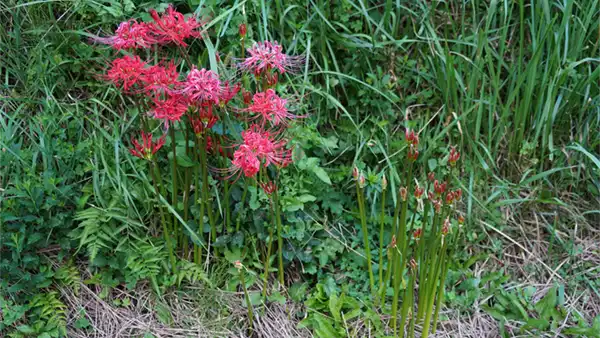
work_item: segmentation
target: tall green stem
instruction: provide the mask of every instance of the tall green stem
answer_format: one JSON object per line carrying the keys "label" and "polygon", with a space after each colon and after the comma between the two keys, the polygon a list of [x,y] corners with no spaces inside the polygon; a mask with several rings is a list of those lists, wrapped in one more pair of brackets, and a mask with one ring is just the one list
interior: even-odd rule
{"label": "tall green stem", "polygon": [[277,188],[273,193],[274,199],[273,201],[275,210],[275,215],[277,226],[278,248],[278,261],[279,269],[278,273],[279,279],[281,286],[285,286],[284,281],[283,258],[283,246],[282,231],[282,227],[279,202],[278,192]]}
{"label": "tall green stem", "polygon": [[[201,177],[204,178],[203,171],[203,166],[200,164],[198,170],[195,170],[195,200],[199,205],[200,212],[198,222],[198,238],[202,238],[203,234],[204,216],[204,210],[205,204],[203,200],[203,194],[201,197],[200,190],[200,186],[205,184],[203,181],[201,184]],[[196,160],[200,163],[200,152],[201,142],[200,136],[196,136],[194,150]],[[200,264],[201,260],[201,248],[194,242],[194,259],[197,264]]]}
{"label": "tall green stem", "polygon": [[[176,261],[175,257],[168,227],[166,219],[162,205],[159,205],[159,210],[161,218],[161,222],[163,233],[167,247],[172,268],[172,272],[176,274]],[[149,168],[151,175],[156,196],[160,196],[160,191],[156,176],[157,176],[155,171],[158,170],[158,166],[154,160],[149,162]]]}
{"label": "tall green stem", "polygon": [[357,195],[359,206],[360,217],[361,221],[361,225],[363,236],[363,240],[365,249],[365,253],[367,261],[367,268],[369,273],[370,289],[373,296],[376,292],[375,287],[375,281],[373,272],[372,268],[371,255],[369,243],[369,239],[364,201],[363,190],[360,186],[359,182],[357,180],[356,184],[357,190]]}
{"label": "tall green stem", "polygon": [[241,282],[245,297],[246,303],[248,309],[249,331],[249,335],[252,336],[253,326],[253,318],[254,318],[252,306],[248,292],[246,286],[244,272],[244,268],[243,266],[239,268],[239,274],[240,282]]}
{"label": "tall green stem", "polygon": [[[173,122],[169,128],[170,137],[171,139],[172,151],[173,157],[171,162],[172,178],[172,205],[175,210],[177,210],[178,183],[177,172],[177,157],[176,146],[175,125]],[[175,239],[177,239],[178,229],[178,225],[177,220],[174,213],[172,219],[173,234]],[[175,246],[177,245],[175,242]]]}
{"label": "tall green stem", "polygon": [[381,199],[381,210],[380,221],[379,244],[379,267],[378,271],[379,275],[379,290],[383,287],[384,282],[383,277],[383,257],[384,235],[384,227],[385,207],[385,203],[386,191],[387,190],[383,189]]}

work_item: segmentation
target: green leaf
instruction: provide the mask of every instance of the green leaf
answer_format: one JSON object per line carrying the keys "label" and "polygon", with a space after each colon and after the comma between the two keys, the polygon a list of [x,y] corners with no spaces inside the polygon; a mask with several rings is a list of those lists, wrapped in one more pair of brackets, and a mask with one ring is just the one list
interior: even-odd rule
{"label": "green leaf", "polygon": [[332,183],[327,173],[323,168],[319,167],[314,167],[312,170],[315,175],[321,180],[329,185],[333,184]]}
{"label": "green leaf", "polygon": [[187,168],[192,167],[196,164],[194,162],[187,154],[183,153],[181,154],[177,154],[177,162],[178,166]]}

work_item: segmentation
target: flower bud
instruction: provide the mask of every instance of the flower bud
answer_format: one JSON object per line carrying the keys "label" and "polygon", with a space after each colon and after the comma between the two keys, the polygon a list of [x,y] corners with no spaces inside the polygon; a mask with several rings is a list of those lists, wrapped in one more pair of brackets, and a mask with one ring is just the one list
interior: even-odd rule
{"label": "flower bud", "polygon": [[264,183],[260,183],[260,185],[264,192],[268,195],[270,195],[277,190],[277,186],[276,185],[273,181],[271,181]]}
{"label": "flower bud", "polygon": [[411,268],[413,272],[416,271],[418,266],[416,260],[413,258],[411,258],[410,263],[409,262]]}
{"label": "flower bud", "polygon": [[363,189],[365,187],[366,183],[365,178],[362,172],[361,172],[358,179],[358,183],[360,188]]}
{"label": "flower bud", "polygon": [[381,182],[381,186],[383,191],[385,191],[387,188],[388,182],[386,178],[385,173],[382,177]]}
{"label": "flower bud", "polygon": [[435,202],[435,197],[433,193],[432,192],[428,192],[428,199],[433,202],[434,200]]}
{"label": "flower bud", "polygon": [[457,219],[459,225],[465,224],[464,223],[465,219],[464,216],[460,215],[459,215]]}
{"label": "flower bud", "polygon": [[242,95],[244,104],[249,105],[252,101],[252,94],[244,89],[242,89]]}
{"label": "flower bud", "polygon": [[356,180],[358,179],[359,175],[359,170],[355,165],[352,170],[352,177]]}
{"label": "flower bud", "polygon": [[434,182],[435,180],[435,174],[434,172],[430,172],[427,177],[430,182]]}
{"label": "flower bud", "polygon": [[405,137],[407,142],[415,146],[419,144],[419,138],[417,134],[416,134],[408,128],[407,128],[405,132]]}
{"label": "flower bud", "polygon": [[454,200],[456,201],[460,201],[460,200],[462,196],[462,191],[460,188],[454,191]]}
{"label": "flower bud", "polygon": [[247,32],[247,27],[245,23],[243,23],[239,25],[239,34],[241,38],[244,38],[246,36]]}
{"label": "flower bud", "polygon": [[451,225],[449,218],[446,218],[445,220],[441,231],[443,236],[445,236],[449,233]]}
{"label": "flower bud", "polygon": [[408,152],[407,157],[410,161],[416,161],[419,155],[419,152],[414,145],[411,144],[411,145]]}
{"label": "flower bud", "polygon": [[450,166],[455,166],[456,163],[460,157],[460,153],[457,151],[455,146],[453,146],[452,148],[451,146],[448,162]]}
{"label": "flower bud", "polygon": [[393,235],[391,241],[389,245],[390,248],[395,248],[396,246],[396,237],[397,236]]}
{"label": "flower bud", "polygon": [[453,192],[449,192],[446,194],[446,198],[445,201],[447,205],[451,205],[453,202],[454,198],[454,194]]}
{"label": "flower bud", "polygon": [[435,209],[435,213],[439,214],[440,212],[441,214],[441,210],[442,204],[440,200],[434,200],[433,203]]}
{"label": "flower bud", "polygon": [[447,185],[447,183],[446,182],[440,183],[439,181],[435,180],[434,183],[434,190],[437,195],[440,195],[444,193],[446,189]]}
{"label": "flower bud", "polygon": [[241,262],[242,261],[236,260],[234,263],[235,268],[239,270],[242,269],[243,266]]}
{"label": "flower bud", "polygon": [[424,188],[422,188],[417,184],[415,188],[414,194],[415,198],[420,199],[422,196],[424,192]]}
{"label": "flower bud", "polygon": [[415,240],[419,240],[421,238],[422,234],[422,229],[420,228],[418,229],[416,229],[413,233],[413,237]]}
{"label": "flower bud", "polygon": [[402,201],[406,201],[407,199],[407,191],[406,187],[402,187],[399,189],[399,193]]}

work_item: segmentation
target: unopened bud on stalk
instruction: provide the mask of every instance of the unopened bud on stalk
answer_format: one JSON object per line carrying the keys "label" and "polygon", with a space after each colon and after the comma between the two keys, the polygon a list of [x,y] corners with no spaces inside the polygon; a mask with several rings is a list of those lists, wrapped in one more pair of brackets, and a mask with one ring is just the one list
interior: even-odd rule
{"label": "unopened bud on stalk", "polygon": [[242,89],[242,93],[243,101],[245,105],[249,105],[251,103],[252,99],[252,94],[244,89]]}
{"label": "unopened bud on stalk", "polygon": [[396,237],[397,236],[393,235],[391,241],[389,245],[390,248],[395,248],[396,246]]}
{"label": "unopened bud on stalk", "polygon": [[408,128],[407,128],[405,132],[406,141],[412,145],[416,145],[415,146],[419,144],[419,138],[417,134],[416,134]]}
{"label": "unopened bud on stalk", "polygon": [[442,235],[445,236],[449,233],[451,225],[449,218],[447,217],[445,220],[441,232],[442,230]]}
{"label": "unopened bud on stalk", "polygon": [[434,202],[435,201],[435,197],[433,193],[432,192],[428,192],[428,199],[432,202]]}
{"label": "unopened bud on stalk", "polygon": [[439,214],[440,212],[441,214],[441,210],[442,204],[440,200],[434,200],[433,203],[435,209],[435,213]]}
{"label": "unopened bud on stalk", "polygon": [[416,260],[413,258],[411,258],[410,262],[410,266],[412,270],[412,271],[416,271],[416,270],[418,266]]}
{"label": "unopened bud on stalk", "polygon": [[385,173],[382,177],[381,182],[381,186],[383,191],[385,191],[387,188],[388,183],[386,178]]}
{"label": "unopened bud on stalk", "polygon": [[235,268],[239,270],[242,269],[243,266],[241,262],[242,261],[236,260],[234,263]]}
{"label": "unopened bud on stalk", "polygon": [[363,189],[365,187],[366,183],[365,178],[362,172],[361,172],[358,179],[358,183],[360,188]]}
{"label": "unopened bud on stalk", "polygon": [[422,196],[424,192],[424,188],[422,188],[417,184],[415,188],[414,194],[415,198],[420,199]]}
{"label": "unopened bud on stalk", "polygon": [[461,215],[460,214],[457,218],[457,220],[459,225],[463,225],[465,220],[465,218]]}
{"label": "unopened bud on stalk", "polygon": [[413,234],[413,238],[416,240],[419,240],[421,238],[422,234],[422,229],[420,228],[418,229],[416,229]]}
{"label": "unopened bud on stalk", "polygon": [[434,190],[437,195],[439,195],[443,194],[446,190],[447,184],[446,182],[440,183],[439,181],[435,180],[434,183]]}
{"label": "unopened bud on stalk", "polygon": [[245,23],[243,23],[239,25],[239,34],[242,39],[246,36],[247,32],[247,27]]}
{"label": "unopened bud on stalk", "polygon": [[454,191],[454,200],[456,201],[460,201],[462,196],[462,191],[460,188]]}
{"label": "unopened bud on stalk", "polygon": [[419,152],[414,145],[411,144],[411,145],[408,152],[407,157],[410,161],[415,161],[418,159],[419,153]]}
{"label": "unopened bud on stalk", "polygon": [[452,204],[454,199],[454,195],[453,192],[449,192],[446,195],[446,197],[445,201],[447,205],[451,205]]}
{"label": "unopened bud on stalk", "polygon": [[359,170],[355,165],[352,170],[352,177],[356,180],[358,179],[359,175]]}
{"label": "unopened bud on stalk", "polygon": [[406,187],[402,187],[399,189],[399,193],[402,201],[406,201],[407,199],[407,191]]}
{"label": "unopened bud on stalk", "polygon": [[429,178],[427,179],[431,182],[434,182],[435,180],[435,174],[434,172],[430,172],[427,177]]}

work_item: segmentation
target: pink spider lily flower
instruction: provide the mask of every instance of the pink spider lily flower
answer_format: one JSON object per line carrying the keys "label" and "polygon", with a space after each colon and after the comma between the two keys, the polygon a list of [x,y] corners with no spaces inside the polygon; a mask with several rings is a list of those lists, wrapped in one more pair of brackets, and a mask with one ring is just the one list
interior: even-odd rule
{"label": "pink spider lily flower", "polygon": [[245,176],[252,177],[256,175],[260,169],[261,164],[267,167],[272,164],[281,167],[287,166],[291,161],[291,149],[286,149],[286,141],[276,139],[276,135],[268,131],[261,130],[257,125],[253,125],[242,133],[243,142],[234,153],[231,170],[233,176],[237,172],[243,172]]}
{"label": "pink spider lily flower", "polygon": [[226,81],[219,95],[219,100],[221,105],[223,106],[229,103],[238,93],[241,89],[241,84],[237,83],[233,86],[232,87],[228,81]]}
{"label": "pink spider lily flower", "polygon": [[142,159],[151,160],[154,154],[164,145],[165,141],[165,136],[160,137],[157,141],[153,141],[153,135],[150,133],[146,133],[143,131],[141,131],[142,144],[132,137],[131,142],[133,144],[133,148],[129,149],[131,154]]}
{"label": "pink spider lily flower", "polygon": [[305,116],[300,116],[289,113],[287,107],[287,100],[279,97],[272,88],[267,90],[268,91],[254,94],[252,101],[249,107],[244,110],[246,111],[255,114],[251,119],[260,119],[263,126],[264,126],[268,120],[274,127],[280,124],[287,125],[288,119],[302,118]]}
{"label": "pink spider lily flower", "polygon": [[219,104],[219,97],[222,92],[222,88],[221,83],[216,73],[205,69],[199,69],[194,68],[189,73],[186,80],[183,84],[182,93],[186,95],[192,102],[196,102],[200,104],[210,103]]}
{"label": "pink spider lily flower", "polygon": [[95,37],[91,39],[96,42],[109,45],[116,50],[129,49],[149,48],[153,44],[157,42],[152,35],[152,24],[145,23],[143,22],[139,23],[135,20],[129,20],[119,24],[114,36],[104,37]]}
{"label": "pink spider lily flower", "polygon": [[163,120],[166,122],[170,122],[179,121],[182,115],[187,111],[188,107],[188,101],[185,96],[178,94],[168,94],[165,99],[159,98],[152,99],[155,106],[151,113],[154,118]]}
{"label": "pink spider lily flower", "polygon": [[239,66],[240,67],[257,75],[271,70],[276,68],[280,73],[284,73],[287,71],[292,71],[298,68],[302,61],[301,57],[291,56],[283,53],[283,48],[276,42],[265,41],[255,43],[252,47],[247,49],[247,52],[249,56],[242,61]]}
{"label": "pink spider lily flower", "polygon": [[172,93],[181,85],[178,81],[179,74],[174,63],[171,62],[165,66],[156,65],[146,68],[140,78],[141,82],[143,83],[145,92],[157,94],[166,93]]}
{"label": "pink spider lily flower", "polygon": [[139,56],[133,56],[127,55],[123,57],[113,60],[110,68],[107,72],[106,78],[118,87],[120,87],[125,91],[129,91],[129,89],[140,82],[143,73],[144,73],[147,63],[141,60]]}
{"label": "pink spider lily flower", "polygon": [[163,44],[174,43],[183,47],[187,46],[184,40],[191,37],[200,37],[200,31],[196,30],[201,27],[203,24],[197,21],[195,17],[185,18],[183,14],[176,11],[172,5],[169,5],[166,11],[160,16],[155,9],[150,10],[150,14],[154,20],[154,24],[151,30],[155,37],[158,43]]}

